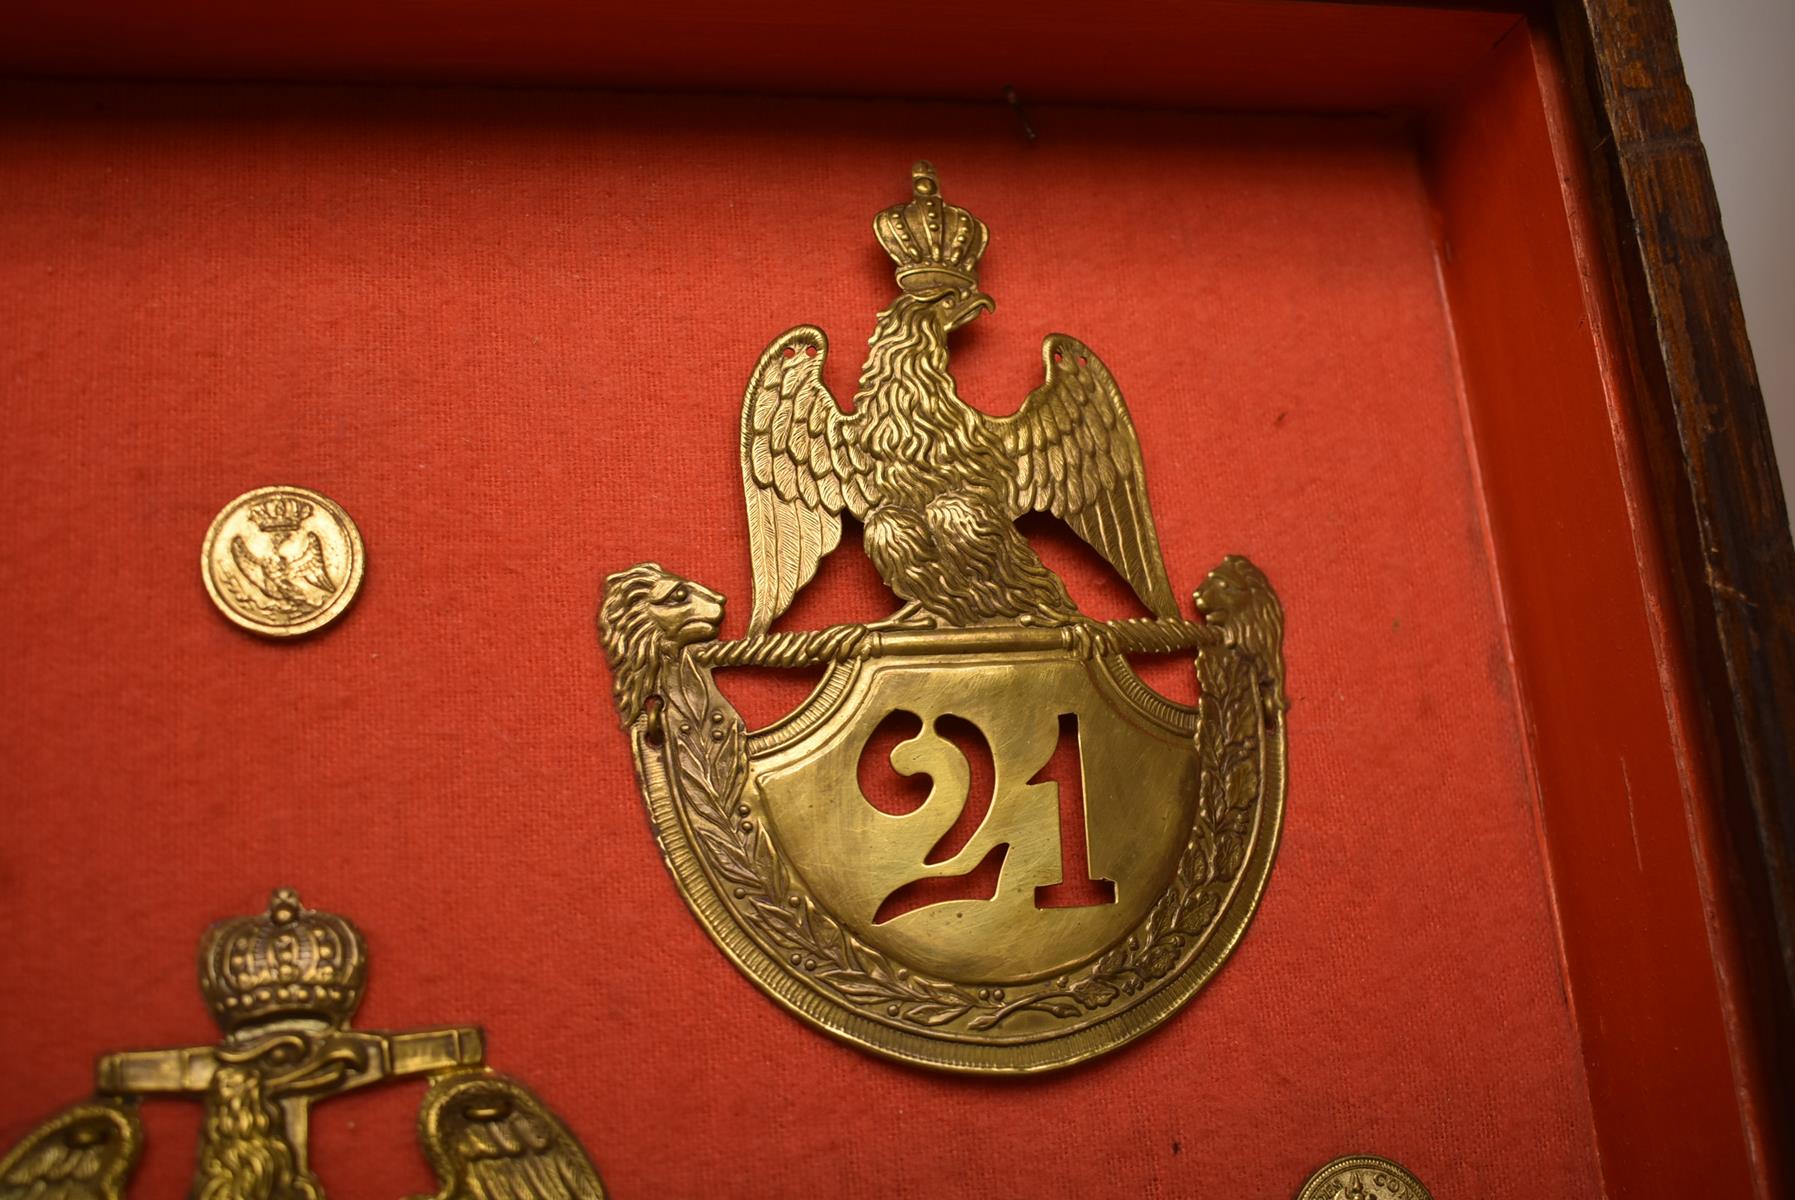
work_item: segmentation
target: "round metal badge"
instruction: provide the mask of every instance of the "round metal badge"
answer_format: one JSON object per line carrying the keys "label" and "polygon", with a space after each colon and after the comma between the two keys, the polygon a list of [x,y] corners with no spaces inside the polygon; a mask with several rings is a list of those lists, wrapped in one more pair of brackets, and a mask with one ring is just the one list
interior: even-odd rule
{"label": "round metal badge", "polygon": [[1394,1160],[1375,1155],[1347,1155],[1327,1163],[1312,1175],[1297,1195],[1297,1200],[1432,1200],[1430,1193],[1413,1174]]}
{"label": "round metal badge", "polygon": [[217,608],[236,625],[263,636],[281,638],[308,634],[331,623],[346,610],[359,589],[364,569],[364,547],[356,525],[338,504],[317,492],[292,485],[255,488],[226,505],[211,524],[203,544],[201,563],[203,583]]}

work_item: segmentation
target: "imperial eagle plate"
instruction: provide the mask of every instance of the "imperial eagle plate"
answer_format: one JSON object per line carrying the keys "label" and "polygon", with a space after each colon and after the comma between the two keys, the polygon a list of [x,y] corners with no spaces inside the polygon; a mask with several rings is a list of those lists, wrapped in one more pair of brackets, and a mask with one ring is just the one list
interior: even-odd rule
{"label": "imperial eagle plate", "polygon": [[[822,382],[828,341],[806,325],[775,339],[753,371],[741,412],[741,459],[754,587],[747,637],[719,641],[724,597],[648,562],[607,578],[598,624],[655,834],[686,901],[721,947],[761,988],[803,1019],[878,1054],[938,1068],[984,1072],[1045,1070],[1085,1060],[1151,1030],[1211,978],[1242,936],[1269,874],[1281,822],[1285,774],[1282,610],[1264,575],[1246,559],[1230,555],[1196,589],[1193,614],[1182,617],[1155,530],[1135,427],[1113,377],[1090,347],[1058,333],[1042,343],[1043,382],[1011,417],[990,418],[960,401],[948,365],[948,335],[995,305],[977,286],[987,227],[944,199],[932,166],[915,165],[911,200],[877,214],[873,231],[895,263],[899,296],[878,316],[851,413],[841,410]],[[777,633],[770,627],[834,548],[849,517],[862,523],[866,551],[900,604],[887,620]],[[1056,515],[1119,572],[1154,617],[1100,622],[1083,615],[1013,522],[1032,511]],[[751,732],[715,685],[714,672],[736,666],[826,668],[820,685],[798,709],[768,728]],[[1127,655],[1191,654],[1200,692],[1195,708],[1159,696],[1132,673]],[[867,773],[921,784],[915,803],[893,804]]]}

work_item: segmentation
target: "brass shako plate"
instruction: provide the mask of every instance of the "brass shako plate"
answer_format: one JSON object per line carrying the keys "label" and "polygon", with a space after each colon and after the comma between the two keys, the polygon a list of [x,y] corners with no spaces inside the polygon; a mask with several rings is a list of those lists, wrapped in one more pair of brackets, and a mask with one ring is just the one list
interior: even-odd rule
{"label": "brass shako plate", "polygon": [[[1043,381],[1011,417],[989,418],[961,402],[948,367],[948,334],[995,306],[977,285],[987,228],[966,210],[943,202],[933,168],[916,164],[910,200],[879,213],[873,230],[895,263],[900,294],[878,318],[851,414],[842,410],[822,382],[828,344],[821,330],[802,325],[772,342],[754,369],[741,410],[741,460],[755,591],[746,638],[720,642],[723,596],[650,562],[606,579],[598,628],[658,842],[687,903],[720,946],[763,990],[804,1019],[867,1050],[920,1065],[974,1072],[1038,1071],[1073,1064],[1119,1046],[1168,1018],[1210,978],[1240,940],[1271,870],[1282,814],[1286,764],[1281,606],[1265,578],[1247,559],[1230,555],[1196,589],[1193,614],[1182,617],[1154,524],[1135,427],[1113,377],[1089,346],[1057,333],[1042,342]],[[885,621],[804,632],[769,630],[840,539],[844,517],[862,523],[868,555],[902,605]],[[1120,573],[1154,617],[1101,623],[1085,617],[1013,523],[1037,510],[1058,516]],[[735,666],[827,668],[811,698],[772,727],[751,732],[715,684],[713,672]],[[1202,696],[1194,709],[1154,693],[1129,669],[1126,654],[1191,654]],[[860,784],[869,771],[927,782],[927,797],[909,810],[883,808]],[[880,732],[896,719],[902,738],[888,747]],[[1081,897],[1068,905],[1051,898],[1070,884]],[[1061,795],[1078,786],[1083,810]]]}
{"label": "brass shako plate", "polygon": [[336,620],[353,601],[363,578],[365,555],[359,529],[341,506],[316,491],[296,486],[268,486],[249,491],[226,505],[213,521],[205,537],[201,557],[202,579],[213,602],[232,623],[267,637],[292,637],[316,631]]}

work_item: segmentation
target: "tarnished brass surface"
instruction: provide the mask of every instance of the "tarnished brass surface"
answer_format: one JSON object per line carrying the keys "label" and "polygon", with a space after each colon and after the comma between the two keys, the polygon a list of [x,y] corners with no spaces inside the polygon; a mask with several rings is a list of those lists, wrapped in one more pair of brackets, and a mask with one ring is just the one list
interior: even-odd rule
{"label": "tarnished brass surface", "polygon": [[92,1099],[72,1105],[32,1129],[25,1138],[0,1160],[0,1200],[120,1200],[142,1149],[143,1133],[133,1105],[113,1099]]}
{"label": "tarnished brass surface", "polygon": [[594,1168],[579,1142],[534,1094],[517,1081],[485,1070],[447,1074],[433,1082],[420,1109],[417,1128],[423,1152],[443,1184],[432,1200],[604,1200],[605,1193]]}
{"label": "tarnished brass surface", "polygon": [[[598,625],[662,852],[690,906],[729,956],[785,1007],[832,1033],[883,1055],[950,1070],[1025,1071],[1065,1066],[1115,1047],[1160,1023],[1211,976],[1241,937],[1267,878],[1277,841],[1284,794],[1282,611],[1263,575],[1245,558],[1227,557],[1196,591],[1197,620],[1181,619],[1152,518],[1137,435],[1116,383],[1089,347],[1058,333],[1042,343],[1043,382],[1011,417],[988,418],[959,401],[948,368],[947,335],[994,306],[977,284],[986,226],[943,199],[932,167],[916,164],[910,200],[876,216],[873,230],[894,261],[900,294],[878,318],[852,413],[843,413],[823,384],[826,338],[808,325],[777,338],[757,364],[742,406],[741,458],[755,590],[747,638],[718,642],[724,598],[649,562],[608,577]],[[902,605],[887,621],[806,632],[768,632],[840,538],[845,517],[863,522],[867,552]],[[1154,618],[1100,623],[1085,618],[1012,522],[1034,510],[1058,515],[1124,577]],[[751,733],[714,683],[713,672],[731,666],[828,667],[812,697],[774,726]],[[1099,889],[1074,906],[1044,905],[1042,891],[1061,886],[1076,829],[1062,821],[1061,780],[1042,777],[1067,729],[1076,740],[1086,874]],[[860,789],[872,736],[892,713],[908,713],[914,732],[869,769],[928,779],[928,797],[908,812],[883,811]],[[1202,696],[1195,710],[1157,695],[1132,673],[1124,654],[1193,652]],[[988,895],[951,890],[994,858],[1001,861]],[[948,733],[969,724],[989,757],[989,776]],[[943,851],[969,804],[985,809],[974,831]]]}
{"label": "tarnished brass surface", "polygon": [[215,518],[205,537],[201,558],[202,576],[209,595],[222,613],[242,628],[270,637],[293,637],[314,631],[332,622],[346,610],[360,587],[364,565],[364,549],[358,529],[341,506],[312,490],[289,486],[256,488],[232,501]]}
{"label": "tarnished brass surface", "polygon": [[1296,1200],[1431,1200],[1430,1193],[1413,1174],[1394,1160],[1376,1155],[1348,1155],[1333,1160],[1316,1171],[1297,1194]]}
{"label": "tarnished brass surface", "polygon": [[323,1200],[309,1161],[310,1106],[362,1086],[415,1076],[434,1079],[419,1114],[419,1140],[443,1187],[438,1197],[528,1196],[538,1200],[594,1200],[604,1193],[586,1155],[562,1124],[522,1084],[484,1069],[484,1035],[472,1026],[375,1033],[349,1027],[366,983],[367,953],[360,931],[346,918],[305,908],[291,889],[274,891],[266,913],[218,922],[205,933],[199,956],[199,985],[224,1035],[219,1044],[105,1054],[96,1066],[96,1099],[65,1110],[36,1128],[0,1164],[0,1200],[57,1197],[119,1197],[143,1140],[133,1105],[143,1097],[190,1096],[206,1105],[192,1195],[208,1200]]}

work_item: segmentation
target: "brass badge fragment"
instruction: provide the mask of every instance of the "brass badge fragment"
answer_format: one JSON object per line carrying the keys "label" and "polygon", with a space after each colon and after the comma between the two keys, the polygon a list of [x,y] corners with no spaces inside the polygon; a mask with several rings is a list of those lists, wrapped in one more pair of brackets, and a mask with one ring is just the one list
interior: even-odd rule
{"label": "brass badge fragment", "polygon": [[[933,168],[917,163],[910,200],[877,215],[873,231],[895,263],[899,295],[878,317],[851,414],[842,412],[822,381],[827,340],[805,325],[773,341],[756,366],[742,407],[741,460],[755,588],[746,638],[718,641],[724,597],[648,562],[608,577],[598,623],[661,850],[690,907],[729,956],[777,1001],[828,1032],[883,1055],[945,1069],[985,1072],[1047,1070],[1094,1057],[1158,1025],[1208,980],[1241,937],[1271,870],[1286,782],[1281,607],[1263,575],[1245,558],[1227,557],[1195,592],[1196,619],[1181,618],[1154,525],[1134,425],[1110,371],[1081,341],[1055,333],[1042,343],[1043,382],[1011,417],[989,418],[960,401],[948,365],[948,335],[994,306],[977,284],[987,227],[941,197]],[[886,621],[803,632],[768,631],[838,542],[848,517],[863,523],[866,552],[902,605]],[[1087,619],[1012,522],[1037,510],[1058,516],[1123,576],[1155,617],[1102,623]],[[712,681],[717,668],[826,666],[812,697],[775,725],[751,732]],[[1201,700],[1194,710],[1155,693],[1132,672],[1124,655],[1193,653]],[[905,812],[879,805],[860,785],[868,770],[928,782],[927,798]],[[1074,742],[1077,765],[1055,778],[1043,774],[1064,739]],[[1062,789],[1074,785],[1084,798],[1062,821]],[[895,721],[903,737],[892,749],[880,738]]]}
{"label": "brass badge fragment", "polygon": [[502,1196],[549,1200],[603,1200],[604,1190],[582,1146],[522,1083],[485,1069],[483,1032],[470,1026],[376,1033],[349,1027],[366,983],[367,953],[360,931],[343,917],[307,909],[290,889],[275,891],[265,914],[217,922],[200,945],[199,985],[224,1035],[219,1044],[107,1054],[97,1062],[97,1098],[71,1106],[39,1125],[0,1161],[0,1200],[120,1200],[143,1144],[135,1104],[144,1097],[185,1096],[203,1100],[205,1112],[192,1195],[207,1200],[323,1200],[323,1189],[308,1160],[310,1107],[352,1089],[414,1076],[429,1080],[417,1122],[421,1149],[442,1184],[436,1200]]}

